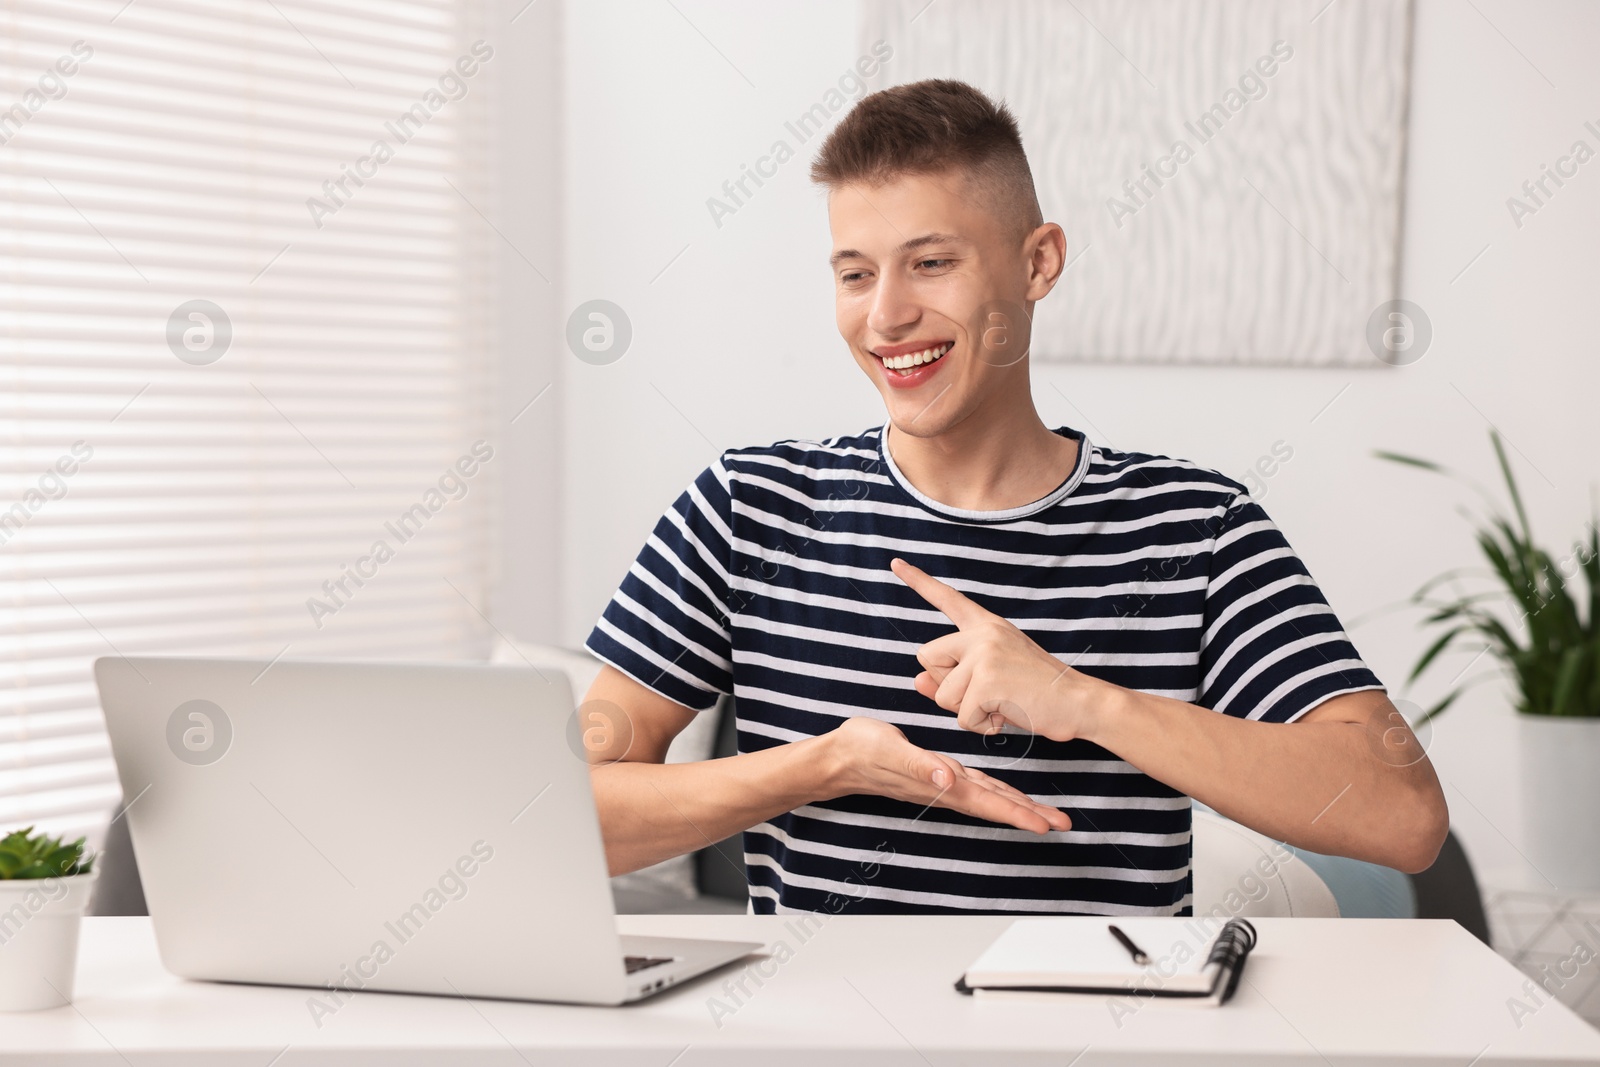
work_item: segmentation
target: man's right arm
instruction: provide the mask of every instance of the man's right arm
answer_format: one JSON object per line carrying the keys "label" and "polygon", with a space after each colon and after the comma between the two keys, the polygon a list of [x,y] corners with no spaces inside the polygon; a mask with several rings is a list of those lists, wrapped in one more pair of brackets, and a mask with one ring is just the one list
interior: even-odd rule
{"label": "man's right arm", "polygon": [[651,690],[607,664],[585,696],[583,719],[601,724],[584,736],[609,869],[615,876],[706,846],[805,804],[853,794],[870,794],[960,811],[985,820],[1039,833],[1071,828],[1066,814],[947,756],[915,747],[894,725],[864,716],[846,719],[833,732],[753,752],[704,762],[664,764],[671,741],[697,713]]}

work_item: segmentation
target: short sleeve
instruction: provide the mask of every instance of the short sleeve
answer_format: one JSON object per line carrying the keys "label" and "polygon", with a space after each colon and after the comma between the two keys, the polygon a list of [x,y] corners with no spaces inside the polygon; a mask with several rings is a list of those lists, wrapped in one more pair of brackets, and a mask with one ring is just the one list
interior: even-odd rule
{"label": "short sleeve", "polygon": [[1218,521],[1208,569],[1200,658],[1201,674],[1199,705],[1242,718],[1281,723],[1292,722],[1328,698],[1353,691],[1386,688],[1362,660],[1317,584],[1280,530],[1258,503],[1241,491]]}
{"label": "short sleeve", "polygon": [[731,502],[727,469],[720,460],[702,472],[663,514],[584,644],[589,651],[646,687],[675,702],[696,710],[706,710],[731,689],[731,644],[728,612]]}

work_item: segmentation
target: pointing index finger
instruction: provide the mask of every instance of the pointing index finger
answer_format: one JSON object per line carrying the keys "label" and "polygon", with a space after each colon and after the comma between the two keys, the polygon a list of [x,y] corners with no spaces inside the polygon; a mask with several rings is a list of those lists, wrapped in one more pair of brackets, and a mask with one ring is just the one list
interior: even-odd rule
{"label": "pointing index finger", "polygon": [[898,557],[891,560],[891,570],[897,577],[932,606],[943,613],[960,629],[977,623],[988,617],[990,613],[960,592]]}

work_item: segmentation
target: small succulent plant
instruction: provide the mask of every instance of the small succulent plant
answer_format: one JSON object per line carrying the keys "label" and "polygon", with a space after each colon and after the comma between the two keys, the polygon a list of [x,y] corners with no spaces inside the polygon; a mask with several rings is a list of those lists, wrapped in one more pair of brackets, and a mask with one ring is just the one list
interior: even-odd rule
{"label": "small succulent plant", "polygon": [[90,873],[94,858],[84,856],[86,838],[81,837],[73,842],[64,844],[59,837],[51,837],[43,833],[34,834],[32,826],[12,832],[0,839],[0,880],[40,879]]}

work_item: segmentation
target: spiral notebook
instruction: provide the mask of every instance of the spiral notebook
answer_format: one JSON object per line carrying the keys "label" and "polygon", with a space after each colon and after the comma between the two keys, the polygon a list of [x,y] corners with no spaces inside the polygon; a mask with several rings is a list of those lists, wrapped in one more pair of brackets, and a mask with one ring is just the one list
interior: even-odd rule
{"label": "spiral notebook", "polygon": [[[965,993],[1004,993],[1031,992],[1117,994],[1177,998],[1220,1005],[1232,997],[1257,936],[1248,919],[1231,919],[1219,929],[1204,919],[1072,917],[1025,918],[1017,920],[956,980],[956,990]],[[1114,925],[1149,959],[1147,963],[1136,962],[1128,946],[1111,931]]]}

